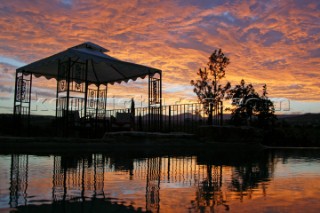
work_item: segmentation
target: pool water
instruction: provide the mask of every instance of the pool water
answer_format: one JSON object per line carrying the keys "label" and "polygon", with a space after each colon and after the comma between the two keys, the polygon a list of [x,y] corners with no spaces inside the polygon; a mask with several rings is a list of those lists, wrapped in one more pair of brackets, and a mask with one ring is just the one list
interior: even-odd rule
{"label": "pool water", "polygon": [[164,153],[150,152],[115,152],[93,153],[58,154],[43,155],[35,154],[0,154],[0,212],[168,212],[305,212],[320,212],[320,149],[287,149],[277,150],[272,149],[254,152],[234,153],[209,151],[187,152],[181,153],[173,151]]}

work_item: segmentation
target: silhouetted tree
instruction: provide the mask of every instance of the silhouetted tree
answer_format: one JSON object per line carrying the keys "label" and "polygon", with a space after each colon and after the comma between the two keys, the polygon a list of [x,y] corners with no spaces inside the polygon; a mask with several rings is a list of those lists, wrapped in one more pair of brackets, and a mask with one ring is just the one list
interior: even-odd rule
{"label": "silhouetted tree", "polygon": [[214,104],[223,99],[225,93],[230,87],[229,81],[224,87],[218,84],[219,80],[225,77],[225,69],[230,62],[228,57],[225,56],[221,49],[214,51],[209,58],[209,63],[208,61],[207,66],[203,69],[200,68],[197,74],[201,79],[195,80],[191,80],[191,85],[194,86],[194,90],[193,90],[196,94],[198,98],[199,102],[203,104],[205,110],[208,115],[208,124],[212,124],[212,115]]}
{"label": "silhouetted tree", "polygon": [[255,118],[256,125],[262,127],[266,126],[271,122],[272,122],[277,118],[274,114],[275,111],[273,103],[267,96],[267,87],[265,84],[263,87],[263,91],[261,96],[256,92],[252,84],[246,85],[244,80],[241,80],[240,84],[229,90],[228,91],[227,99],[232,99],[232,107],[227,109],[231,111],[231,122],[236,125],[244,125],[249,121],[251,125],[254,124],[253,119]]}

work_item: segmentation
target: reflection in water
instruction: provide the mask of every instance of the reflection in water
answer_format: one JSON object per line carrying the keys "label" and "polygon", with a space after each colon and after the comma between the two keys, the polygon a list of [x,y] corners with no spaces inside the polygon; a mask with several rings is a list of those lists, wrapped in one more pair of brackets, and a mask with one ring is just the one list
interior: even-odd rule
{"label": "reflection in water", "polygon": [[19,203],[20,204],[26,205],[27,203],[27,198],[26,200],[27,195],[28,183],[28,155],[21,155],[23,156],[16,155],[12,155],[11,157],[10,180],[10,199],[9,203],[10,207],[17,207]]}
{"label": "reflection in water", "polygon": [[159,212],[159,208],[160,194],[159,195],[160,190],[161,160],[161,158],[151,158],[147,160],[146,189],[146,209],[149,211],[155,212]]}
{"label": "reflection in water", "polygon": [[54,156],[53,171],[52,201],[64,201],[69,200],[84,201],[86,197],[97,198],[105,198],[104,191],[104,172],[105,158],[101,155],[97,155],[96,154],[92,155],[79,157],[67,157],[63,156],[63,157]]}
{"label": "reflection in water", "polygon": [[193,204],[196,203],[196,205],[193,205],[193,208],[202,212],[207,208],[211,210],[213,209],[215,205],[224,205],[228,211],[229,207],[226,203],[225,205],[226,201],[223,197],[223,194],[221,190],[222,182],[222,178],[223,174],[222,170],[222,166],[218,166],[206,165],[205,168],[206,173],[206,177],[198,184],[196,202],[193,202]]}
{"label": "reflection in water", "polygon": [[[28,178],[33,177],[29,170],[29,159],[33,156],[23,155],[11,155],[10,180],[9,190],[10,194],[8,203],[10,208],[16,208],[22,212],[29,204],[36,204],[38,207],[32,205],[33,212],[41,212],[47,207],[53,212],[84,211],[93,207],[97,213],[99,208],[104,212],[106,208],[122,208],[121,211],[132,212],[136,211],[167,212],[171,209],[173,212],[214,212],[218,207],[222,211],[232,211],[230,204],[232,200],[244,201],[244,197],[251,199],[254,191],[260,190],[261,194],[266,198],[268,189],[268,182],[272,179],[276,165],[280,158],[275,157],[273,152],[264,152],[259,154],[259,158],[254,158],[232,162],[222,160],[213,163],[211,155],[205,160],[201,160],[196,156],[172,157],[168,156],[158,157],[136,158],[124,155],[114,156],[103,154],[92,154],[72,156],[53,156],[52,171],[43,171],[46,178],[52,179],[50,186],[38,184],[41,190],[52,190],[51,204],[41,201],[41,195],[28,194]],[[168,200],[170,196],[170,190],[175,190],[176,195],[175,199],[186,203],[181,206],[174,204],[175,200]],[[28,199],[38,195],[38,201],[31,203]],[[141,193],[145,196],[145,206],[142,205]],[[175,205],[176,211],[172,210],[170,205]],[[37,169],[41,171],[42,167]]]}

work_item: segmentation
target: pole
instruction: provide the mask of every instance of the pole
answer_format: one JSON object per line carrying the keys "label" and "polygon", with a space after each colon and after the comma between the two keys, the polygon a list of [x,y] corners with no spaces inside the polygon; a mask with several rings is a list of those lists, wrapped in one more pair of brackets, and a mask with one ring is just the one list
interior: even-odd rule
{"label": "pole", "polygon": [[64,118],[64,121],[65,125],[64,125],[66,133],[65,132],[65,136],[67,136],[68,138],[69,132],[69,106],[70,90],[70,82],[71,66],[71,59],[69,56],[68,63],[68,68],[67,85],[67,98],[66,102],[67,100],[66,113],[66,118]]}
{"label": "pole", "polygon": [[85,73],[86,71],[85,76],[85,95],[84,100],[85,98],[84,103],[84,119],[86,119],[87,113],[87,102],[88,86],[88,82],[87,78],[88,74],[88,60],[86,60],[86,68]]}

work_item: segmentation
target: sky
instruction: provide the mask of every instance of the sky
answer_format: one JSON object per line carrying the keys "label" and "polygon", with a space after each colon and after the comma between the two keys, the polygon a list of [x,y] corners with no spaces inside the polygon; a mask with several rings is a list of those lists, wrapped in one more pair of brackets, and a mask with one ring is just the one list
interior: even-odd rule
{"label": "sky", "polygon": [[[108,54],[119,59],[157,68],[163,70],[163,95],[165,104],[197,102],[189,81],[197,79],[197,70],[206,66],[210,54],[216,49],[220,48],[230,60],[226,73],[226,77],[221,84],[229,80],[233,86],[243,80],[254,85],[257,91],[262,91],[262,85],[267,84],[270,98],[275,101],[278,113],[320,113],[320,0],[314,0],[162,0],[27,0],[0,0],[0,113],[12,113],[15,72],[16,68],[64,50],[87,41],[95,43],[109,50]],[[132,97],[143,104],[147,95],[147,87],[145,79],[109,87],[110,104],[116,102],[116,106],[125,106]],[[40,78],[34,80],[34,91],[38,98],[55,97],[55,82]],[[38,100],[33,95],[34,103]]]}

